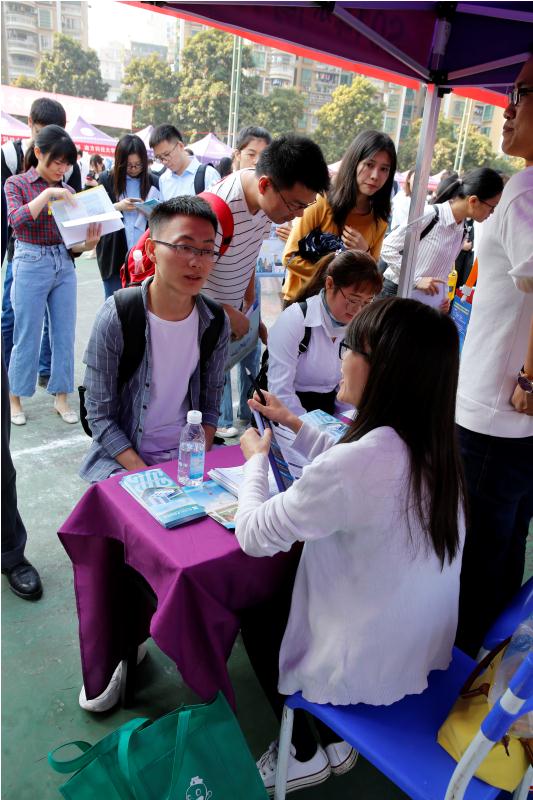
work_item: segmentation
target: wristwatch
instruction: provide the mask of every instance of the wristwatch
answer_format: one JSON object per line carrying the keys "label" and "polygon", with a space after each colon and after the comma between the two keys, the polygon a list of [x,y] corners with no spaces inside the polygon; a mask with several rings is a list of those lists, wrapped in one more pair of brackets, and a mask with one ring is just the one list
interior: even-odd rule
{"label": "wristwatch", "polygon": [[523,366],[517,376],[517,382],[521,389],[528,394],[533,394],[533,378],[527,375],[524,370]]}

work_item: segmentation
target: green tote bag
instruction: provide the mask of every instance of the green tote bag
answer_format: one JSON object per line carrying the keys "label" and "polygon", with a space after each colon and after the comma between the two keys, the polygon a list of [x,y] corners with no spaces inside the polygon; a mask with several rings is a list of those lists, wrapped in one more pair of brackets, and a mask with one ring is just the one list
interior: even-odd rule
{"label": "green tote bag", "polygon": [[[93,746],[85,742],[77,741],[66,744],[48,754],[48,761],[55,770],[62,773],[75,773],[59,790],[66,800],[182,800],[266,800],[267,794],[239,725],[224,696],[220,692],[213,702],[179,708],[154,722],[141,718],[129,721]],[[68,761],[57,760],[58,751],[70,745],[77,746],[83,754]]]}

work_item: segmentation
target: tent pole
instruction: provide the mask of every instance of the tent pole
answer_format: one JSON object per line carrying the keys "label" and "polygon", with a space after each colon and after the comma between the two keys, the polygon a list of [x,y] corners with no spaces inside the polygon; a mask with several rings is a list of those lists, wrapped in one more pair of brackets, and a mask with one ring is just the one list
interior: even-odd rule
{"label": "tent pole", "polygon": [[[441,99],[439,87],[435,85],[427,88],[420,135],[417,152],[414,183],[409,214],[409,222],[421,216],[426,202],[427,188],[436,134]],[[398,291],[398,297],[409,297],[412,290],[415,271],[416,260],[422,221],[408,227],[404,248]]]}

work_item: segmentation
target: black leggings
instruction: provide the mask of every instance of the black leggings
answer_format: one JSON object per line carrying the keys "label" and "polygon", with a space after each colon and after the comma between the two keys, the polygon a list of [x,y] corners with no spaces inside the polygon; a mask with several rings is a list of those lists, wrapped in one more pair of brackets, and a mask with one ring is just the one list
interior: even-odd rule
{"label": "black leggings", "polygon": [[[243,640],[250,662],[279,722],[281,721],[285,697],[278,692],[279,666],[279,652],[289,615],[294,576],[274,597],[264,603],[245,610],[241,615],[241,631]],[[298,760],[307,761],[315,755],[317,748],[317,742],[305,713],[297,708],[294,713],[294,724],[292,738]],[[323,746],[340,741],[340,737],[315,718],[314,723],[320,742]]]}

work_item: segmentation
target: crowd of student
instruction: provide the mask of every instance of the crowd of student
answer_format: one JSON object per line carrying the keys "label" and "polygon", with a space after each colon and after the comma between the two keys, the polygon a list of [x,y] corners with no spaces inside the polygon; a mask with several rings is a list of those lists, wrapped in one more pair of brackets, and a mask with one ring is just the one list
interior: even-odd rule
{"label": "crowd of student", "polygon": [[[79,251],[95,246],[106,300],[97,313],[84,357],[87,417],[93,438],[80,472],[88,482],[176,458],[180,430],[191,407],[202,412],[208,450],[233,424],[229,362],[248,335],[256,293],[255,267],[261,244],[274,223],[285,239],[284,308],[270,330],[255,330],[247,364],[258,373],[258,336],[268,345],[268,389],[263,414],[294,433],[293,447],[311,462],[290,490],[268,499],[268,453],[271,434],[248,429],[240,441],[247,464],[236,523],[236,538],[249,556],[270,556],[304,541],[298,568],[290,583],[264,605],[242,611],[242,635],[252,664],[276,714],[280,717],[284,696],[299,690],[314,702],[388,704],[425,688],[430,670],[447,668],[454,640],[475,656],[489,625],[521,585],[533,497],[533,153],[530,133],[533,117],[533,57],[523,67],[505,114],[503,150],[526,159],[526,167],[504,186],[500,175],[488,167],[445,179],[425,212],[414,283],[423,293],[434,294],[463,248],[465,218],[487,223],[478,252],[479,284],[460,364],[458,334],[446,309],[395,297],[407,223],[404,218],[387,236],[396,163],[395,145],[385,133],[367,130],[356,135],[332,181],[320,147],[309,138],[289,134],[273,140],[265,129],[247,127],[239,137],[232,170],[225,178],[187,153],[180,131],[168,124],[155,127],[149,144],[166,170],[155,176],[149,169],[145,145],[133,134],[121,138],[112,170],[97,177],[124,218],[124,229],[102,237],[94,226]],[[11,303],[14,314],[14,341],[9,365],[12,423],[23,424],[20,397],[34,394],[45,311],[49,314],[52,359],[48,386],[58,412],[68,422],[67,394],[72,390],[76,283],[72,252],[66,250],[48,208],[55,198],[70,200],[76,149],[57,118],[46,125],[32,108],[33,143],[25,153],[25,168],[4,181],[9,221],[13,231]],[[304,716],[296,713],[288,786],[297,789],[351,769],[357,754],[321,724],[317,741]],[[123,380],[125,341],[132,332],[119,309],[119,268],[149,225],[143,252],[152,266],[140,289],[126,289],[130,311],[137,302],[145,337],[134,368]],[[300,420],[301,413],[318,408],[334,412],[336,400],[358,410],[346,434],[338,444]],[[24,547],[3,547],[2,568],[21,597],[40,596],[40,582],[16,579]],[[278,747],[274,742],[257,763],[266,786],[273,789]],[[134,199],[162,199],[148,220],[137,212]],[[92,711],[109,707],[109,694],[88,701],[83,692],[79,704]],[[225,240],[221,213],[232,215],[232,239]],[[246,405],[259,409],[257,396]]]}

